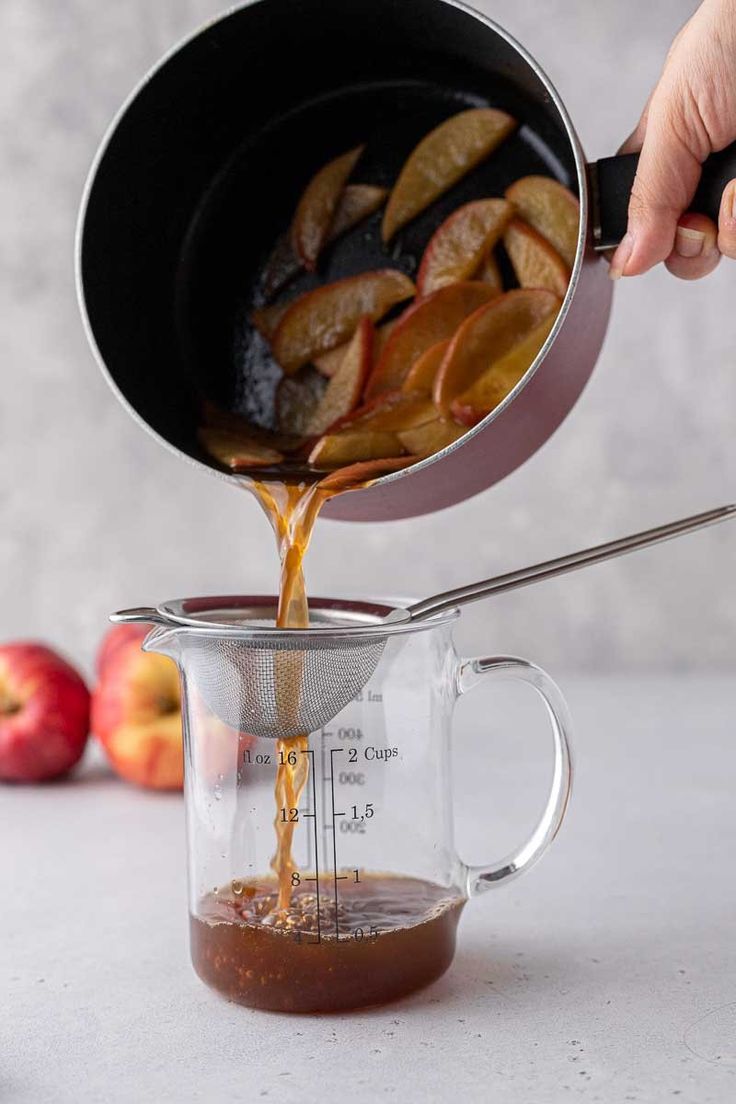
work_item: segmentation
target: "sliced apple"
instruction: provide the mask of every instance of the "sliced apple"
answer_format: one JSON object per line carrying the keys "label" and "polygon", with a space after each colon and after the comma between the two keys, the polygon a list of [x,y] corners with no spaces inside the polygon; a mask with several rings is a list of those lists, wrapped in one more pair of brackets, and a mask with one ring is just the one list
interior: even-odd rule
{"label": "sliced apple", "polygon": [[338,370],[345,356],[350,345],[350,340],[329,351],[321,355],[314,358],[314,365],[324,377],[332,378]]}
{"label": "sliced apple", "polygon": [[509,224],[503,236],[503,244],[510,258],[521,288],[546,288],[562,298],[566,293],[571,271],[562,258],[543,236],[522,220],[514,218]]}
{"label": "sliced apple", "polygon": [[[325,244],[328,245],[374,214],[385,202],[388,195],[388,189],[378,186],[363,184],[348,184],[341,195]],[[262,279],[262,290],[268,300],[303,271],[302,263],[294,250],[290,233],[281,236],[276,243],[265,267]]]}
{"label": "sliced apple", "polygon": [[291,238],[295,254],[308,271],[314,271],[320,253],[328,237],[339,202],[347,181],[363,151],[364,147],[360,146],[331,161],[316,173],[307,186],[297,206],[292,225]]}
{"label": "sliced apple", "polygon": [[202,446],[212,457],[225,466],[236,472],[256,468],[273,466],[283,462],[285,456],[281,452],[247,436],[208,427],[198,429],[198,438]]}
{"label": "sliced apple", "polygon": [[372,215],[381,208],[386,201],[389,193],[388,189],[383,187],[364,184],[352,184],[345,187],[338,205],[329,232],[327,242],[332,242]]}
{"label": "sliced apple", "polygon": [[201,413],[203,426],[210,429],[223,431],[238,437],[281,452],[288,453],[301,444],[300,437],[286,432],[275,432],[253,424],[246,415],[226,409],[209,400],[205,400],[202,404]]}
{"label": "sliced apple", "polygon": [[426,395],[396,391],[385,393],[366,403],[330,427],[330,432],[367,430],[385,432],[397,432],[423,424],[437,416],[437,410],[431,399]]}
{"label": "sliced apple", "polygon": [[459,425],[453,420],[441,418],[435,418],[425,424],[400,432],[398,436],[402,444],[408,452],[417,457],[426,457],[432,455],[451,444],[464,434],[465,428]]}
{"label": "sliced apple", "polygon": [[574,262],[579,234],[580,216],[579,200],[570,191],[555,179],[542,176],[528,176],[515,181],[505,192],[506,197],[513,203],[522,218],[548,241],[571,269]]}
{"label": "sliced apple", "polygon": [[272,353],[286,374],[293,374],[298,368],[347,340],[355,331],[361,317],[366,316],[375,322],[396,304],[413,296],[415,291],[413,282],[397,269],[382,269],[343,279],[308,292],[293,301],[283,317],[273,337]]}
{"label": "sliced apple", "polygon": [[416,302],[401,315],[368,381],[365,398],[372,398],[384,392],[398,389],[419,357],[432,346],[451,337],[464,319],[497,294],[494,289],[483,283],[469,281],[447,286]]}
{"label": "sliced apple", "polygon": [[250,321],[263,337],[270,342],[282,320],[292,303],[287,302],[258,308],[251,311]]}
{"label": "sliced apple", "polygon": [[415,457],[400,456],[397,457],[360,461],[338,469],[320,481],[319,487],[323,491],[328,491],[331,497],[344,491],[364,487],[382,476],[401,469],[410,465],[415,462]]}
{"label": "sliced apple", "polygon": [[483,306],[463,322],[451,342],[436,377],[433,395],[435,403],[443,415],[451,416],[451,402],[469,387],[492,365],[528,336],[531,331],[550,318],[554,318],[561,304],[558,296],[548,290],[538,289],[517,289],[508,292]]}
{"label": "sliced apple", "polygon": [[479,269],[475,279],[487,284],[500,293],[504,291],[503,279],[499,265],[494,253],[491,249],[484,259]]}
{"label": "sliced apple", "polygon": [[[347,342],[320,356],[315,358],[314,364],[323,375],[329,378],[333,376],[338,369],[351,343]],[[374,328],[373,349],[372,356],[374,365],[377,361],[396,323],[396,319],[384,323]]]}
{"label": "sliced apple", "polygon": [[330,426],[351,413],[360,400],[368,373],[372,364],[372,350],[374,330],[373,323],[367,318],[363,318],[360,322],[353,338],[337,371],[330,380],[321,399],[305,420],[304,431],[305,435],[314,437],[325,433]]}
{"label": "sliced apple", "polygon": [[394,234],[487,157],[514,128],[517,122],[504,111],[487,108],[465,110],[449,118],[426,136],[409,156],[390,195],[383,222],[382,233],[384,242],[388,242]]}
{"label": "sliced apple", "polygon": [[512,217],[514,209],[511,203],[506,200],[497,198],[473,201],[462,206],[446,219],[430,239],[423,256],[416,283],[418,295],[424,296],[446,285],[470,279],[478,269],[483,259],[500,237]]}
{"label": "sliced apple", "polygon": [[450,343],[449,339],[437,343],[425,351],[413,364],[402,385],[402,391],[419,393],[432,396],[435,378]]}
{"label": "sliced apple", "polygon": [[309,463],[319,468],[335,468],[363,461],[398,457],[402,452],[401,443],[397,435],[391,432],[379,432],[367,429],[358,429],[354,431],[347,431],[324,435],[315,445],[309,455]]}
{"label": "sliced apple", "polygon": [[451,402],[451,413],[456,422],[466,426],[472,426],[485,417],[500,404],[524,376],[540,351],[555,322],[557,312],[552,312],[547,319],[530,331],[528,335],[495,362],[464,392]]}

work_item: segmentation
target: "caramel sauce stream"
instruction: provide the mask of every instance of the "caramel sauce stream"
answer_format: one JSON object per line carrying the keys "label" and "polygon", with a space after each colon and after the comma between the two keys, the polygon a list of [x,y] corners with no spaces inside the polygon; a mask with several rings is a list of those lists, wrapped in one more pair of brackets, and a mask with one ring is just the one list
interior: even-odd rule
{"label": "caramel sauce stream", "polygon": [[[277,627],[296,629],[309,628],[309,613],[303,569],[303,562],[320,508],[332,494],[318,484],[253,483],[253,489],[275,532],[281,565]],[[296,869],[292,854],[292,845],[296,822],[290,819],[290,810],[298,808],[309,775],[308,732],[287,740],[277,739],[277,771],[275,787],[275,817],[276,851],[270,863],[278,882],[277,910],[288,910],[292,894],[292,875]],[[291,652],[276,652],[274,656],[275,688],[278,709],[288,723],[289,713],[299,706],[287,689],[299,685],[299,671],[293,665],[301,663],[301,654]]]}

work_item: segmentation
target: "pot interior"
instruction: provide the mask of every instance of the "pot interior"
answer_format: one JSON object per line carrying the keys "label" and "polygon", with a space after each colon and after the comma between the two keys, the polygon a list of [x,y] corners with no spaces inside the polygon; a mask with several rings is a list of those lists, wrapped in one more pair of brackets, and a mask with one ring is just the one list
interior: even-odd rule
{"label": "pot interior", "polygon": [[103,361],[119,391],[152,429],[189,456],[212,465],[195,440],[201,402],[206,398],[272,426],[274,389],[281,373],[249,321],[250,310],[264,302],[262,274],[277,241],[287,230],[298,199],[310,176],[330,158],[364,142],[367,147],[353,179],[389,187],[415,144],[443,119],[467,107],[494,106],[512,113],[522,124],[497,152],[400,233],[387,249],[380,241],[380,212],[339,240],[325,254],[318,276],[300,274],[282,294],[289,296],[316,285],[373,268],[392,265],[413,276],[431,233],[448,213],[470,199],[501,194],[513,180],[531,173],[551,174],[577,192],[575,157],[566,128],[540,77],[506,39],[470,13],[439,0],[409,3],[393,0],[262,0],[209,26],[166,61],[131,101],[105,148],[91,186],[81,238],[81,276],[89,322]]}

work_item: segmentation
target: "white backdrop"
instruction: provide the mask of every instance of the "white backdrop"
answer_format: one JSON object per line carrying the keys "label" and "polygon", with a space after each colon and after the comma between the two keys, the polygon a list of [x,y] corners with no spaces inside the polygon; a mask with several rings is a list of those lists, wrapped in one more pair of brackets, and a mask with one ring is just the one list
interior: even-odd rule
{"label": "white backdrop", "polygon": [[[0,295],[0,581],[3,638],[36,636],[51,640],[88,664],[110,609],[191,593],[274,589],[277,570],[271,535],[254,502],[171,457],[140,431],[112,398],[85,345],[74,297],[72,258],[76,210],[86,171],[108,119],[128,90],[167,47],[226,5],[214,0],[4,0],[0,8]],[[735,266],[725,265],[701,285],[678,284],[662,271],[618,287],[610,335],[593,380],[568,422],[535,458],[501,485],[464,505],[424,519],[365,527],[326,522],[318,527],[307,567],[312,592],[428,593],[736,498]],[[736,589],[733,584],[735,525],[473,608],[465,616],[460,642],[469,649],[523,652],[558,670],[731,668],[736,638]],[[674,33],[694,8],[687,0],[645,5],[638,0],[479,0],[479,5],[511,30],[535,53],[565,98],[590,157],[609,155],[632,128]]]}

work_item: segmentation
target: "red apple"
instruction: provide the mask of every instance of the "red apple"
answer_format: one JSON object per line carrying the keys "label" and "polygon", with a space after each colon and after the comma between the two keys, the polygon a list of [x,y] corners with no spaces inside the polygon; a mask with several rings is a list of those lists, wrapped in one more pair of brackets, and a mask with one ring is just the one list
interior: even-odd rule
{"label": "red apple", "polygon": [[89,693],[83,679],[62,657],[42,644],[19,642],[0,646],[0,780],[15,782],[37,782],[51,779],[65,773],[78,762],[84,750],[89,730]]}
{"label": "red apple", "polygon": [[148,631],[145,626],[114,626],[105,636],[98,655],[99,682],[93,693],[91,717],[92,730],[102,745],[113,768],[120,776],[143,787],[158,789],[181,789],[183,781],[183,759],[179,677],[175,663],[166,656],[142,652],[140,646]]}
{"label": "red apple", "polygon": [[119,648],[133,640],[139,645],[145,634],[139,624],[123,624],[114,627],[106,633],[98,649],[95,662],[95,667],[98,678],[102,677],[109,661]]}

